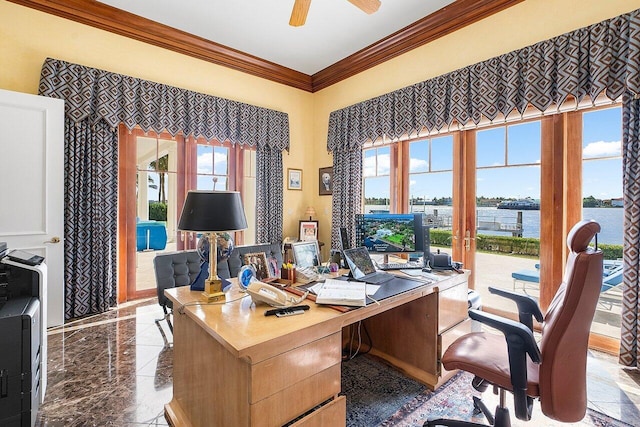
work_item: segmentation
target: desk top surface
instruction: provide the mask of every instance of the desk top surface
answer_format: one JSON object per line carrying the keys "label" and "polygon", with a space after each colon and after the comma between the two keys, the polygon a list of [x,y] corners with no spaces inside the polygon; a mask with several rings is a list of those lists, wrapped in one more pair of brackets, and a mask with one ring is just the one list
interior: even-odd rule
{"label": "desk top surface", "polygon": [[192,319],[236,357],[250,359],[254,361],[261,360],[282,352],[280,348],[290,348],[305,344],[339,331],[345,326],[446,288],[451,287],[467,280],[468,272],[464,274],[442,274],[442,279],[436,283],[427,283],[412,290],[384,299],[378,304],[372,304],[343,313],[328,306],[320,305],[308,299],[299,304],[308,304],[311,308],[301,315],[283,317],[265,316],[265,311],[274,308],[263,304],[253,304],[249,295],[239,289],[236,279],[232,279],[233,285],[226,295],[226,301],[209,303],[205,301],[200,291],[191,291],[187,286],[165,290],[166,295],[174,304],[174,318],[185,315]]}

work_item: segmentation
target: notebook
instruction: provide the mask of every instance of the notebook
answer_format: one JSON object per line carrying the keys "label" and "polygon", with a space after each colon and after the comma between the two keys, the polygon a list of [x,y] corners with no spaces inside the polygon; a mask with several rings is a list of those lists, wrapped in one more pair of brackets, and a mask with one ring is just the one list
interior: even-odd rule
{"label": "notebook", "polygon": [[368,283],[377,284],[383,283],[392,280],[395,276],[391,274],[379,271],[376,271],[375,267],[368,251],[365,247],[359,247],[344,250],[343,254],[353,277],[356,280]]}

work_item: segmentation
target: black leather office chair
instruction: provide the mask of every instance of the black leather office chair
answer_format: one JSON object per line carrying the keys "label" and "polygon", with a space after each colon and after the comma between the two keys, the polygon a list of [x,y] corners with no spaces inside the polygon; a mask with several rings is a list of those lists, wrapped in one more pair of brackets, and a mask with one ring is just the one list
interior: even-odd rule
{"label": "black leather office chair", "polygon": [[154,258],[154,268],[156,280],[158,302],[163,309],[165,316],[155,321],[159,327],[159,321],[166,320],[172,333],[173,327],[170,318],[172,314],[172,303],[164,294],[164,290],[177,287],[190,285],[196,278],[200,272],[202,262],[197,250],[184,250],[186,251],[171,252],[158,255]]}
{"label": "black leather office chair", "polygon": [[[568,236],[567,243],[570,250],[562,283],[558,289],[544,317],[534,299],[526,295],[490,288],[491,292],[514,300],[518,306],[520,323],[475,310],[469,310],[470,317],[502,332],[504,335],[482,332],[475,332],[460,337],[447,349],[441,361],[447,370],[460,369],[474,374],[473,386],[482,392],[490,385],[497,387],[500,393],[500,402],[494,417],[479,398],[474,397],[474,407],[484,413],[492,426],[510,426],[509,412],[505,405],[505,390],[513,393],[515,414],[518,419],[530,421],[534,399],[539,399],[542,411],[547,417],[563,422],[578,422],[585,416],[587,404],[586,387],[586,369],[589,333],[596,307],[602,282],[603,256],[601,251],[596,248],[588,248],[589,243],[600,230],[599,223],[592,221],[581,221],[573,227]],[[457,426],[482,425],[476,423],[440,419],[428,421],[425,426]],[[533,317],[542,322],[542,337],[539,348],[532,332]]]}

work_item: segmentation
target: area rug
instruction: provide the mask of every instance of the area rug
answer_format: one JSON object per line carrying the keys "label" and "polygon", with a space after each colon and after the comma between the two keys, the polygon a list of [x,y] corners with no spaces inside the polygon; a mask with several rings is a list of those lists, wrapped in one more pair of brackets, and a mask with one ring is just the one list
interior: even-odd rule
{"label": "area rug", "polygon": [[[481,415],[474,415],[472,396],[481,396],[471,385],[472,375],[465,372],[458,373],[435,392],[428,389],[423,385],[405,376],[379,359],[369,355],[362,355],[342,363],[342,394],[346,395],[347,413],[347,427],[385,426],[410,427],[420,427],[427,419],[452,418],[486,424],[486,419]],[[587,410],[587,415],[581,422],[570,424],[556,422],[544,417],[538,404],[534,408],[533,418],[528,422],[519,421],[512,414],[512,426],[584,426],[607,427],[626,427],[630,425],[590,409]],[[488,407],[493,409],[498,399],[489,390],[482,395]]]}

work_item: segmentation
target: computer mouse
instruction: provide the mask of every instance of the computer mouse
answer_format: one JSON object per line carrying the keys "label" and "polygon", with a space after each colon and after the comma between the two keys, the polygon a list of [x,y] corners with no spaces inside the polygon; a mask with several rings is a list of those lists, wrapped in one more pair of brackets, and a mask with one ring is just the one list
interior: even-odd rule
{"label": "computer mouse", "polygon": [[424,272],[431,273],[432,271],[432,269],[428,267],[424,267],[426,268],[422,268],[423,273]]}

